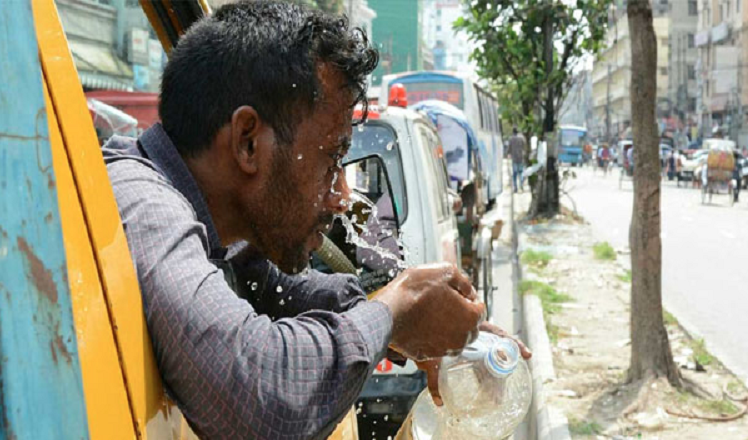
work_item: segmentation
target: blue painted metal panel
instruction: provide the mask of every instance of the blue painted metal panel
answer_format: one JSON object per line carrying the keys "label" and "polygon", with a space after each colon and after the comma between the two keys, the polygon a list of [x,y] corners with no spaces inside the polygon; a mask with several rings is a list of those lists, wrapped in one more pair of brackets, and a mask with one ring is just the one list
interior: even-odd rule
{"label": "blue painted metal panel", "polygon": [[66,278],[65,253],[59,215],[40,65],[30,0],[0,2],[0,161],[0,440],[23,439],[88,439],[88,432],[85,406],[69,290]]}
{"label": "blue painted metal panel", "polygon": [[463,79],[450,75],[431,72],[424,72],[422,73],[417,73],[398,76],[397,79],[392,81],[393,84],[398,83],[405,84],[423,82],[457,83],[459,84],[463,83]]}

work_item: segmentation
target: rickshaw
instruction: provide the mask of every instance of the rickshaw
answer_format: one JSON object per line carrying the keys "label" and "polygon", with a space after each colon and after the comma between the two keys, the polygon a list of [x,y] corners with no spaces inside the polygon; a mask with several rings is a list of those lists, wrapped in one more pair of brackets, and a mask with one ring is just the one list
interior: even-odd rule
{"label": "rickshaw", "polygon": [[733,173],[735,166],[735,144],[733,141],[721,139],[708,139],[704,141],[705,147],[708,151],[707,161],[701,168],[700,178],[702,183],[701,198],[701,204],[711,203],[714,194],[724,193],[728,195],[730,200],[731,205],[734,204],[733,189]]}
{"label": "rickshaw", "polygon": [[618,157],[618,160],[621,167],[619,181],[619,189],[622,189],[624,180],[633,180],[634,166],[633,161],[629,161],[629,152],[634,146],[633,141],[629,140],[624,140],[619,143],[619,149],[620,153]]}

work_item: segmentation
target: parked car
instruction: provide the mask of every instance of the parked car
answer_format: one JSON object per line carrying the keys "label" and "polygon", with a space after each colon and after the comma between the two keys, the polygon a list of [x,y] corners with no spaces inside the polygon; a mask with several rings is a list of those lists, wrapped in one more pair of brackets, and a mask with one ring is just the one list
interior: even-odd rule
{"label": "parked car", "polygon": [[[380,158],[389,180],[402,244],[406,250],[404,257],[407,265],[446,261],[459,265],[461,251],[458,245],[458,230],[454,211],[457,207],[449,193],[447,171],[441,156],[441,143],[436,127],[426,115],[413,110],[391,106],[384,110],[370,109],[368,121],[359,128],[354,128],[351,148],[344,161],[345,168],[375,157]],[[387,424],[398,424],[404,420],[418,395],[426,387],[426,376],[412,361],[408,361],[401,367],[386,359],[377,366],[373,375],[366,383],[359,401],[362,412],[358,419],[363,431],[369,421],[378,420],[378,431],[380,435]],[[349,186],[360,187],[361,183],[349,178]],[[373,178],[363,178],[371,183]]]}

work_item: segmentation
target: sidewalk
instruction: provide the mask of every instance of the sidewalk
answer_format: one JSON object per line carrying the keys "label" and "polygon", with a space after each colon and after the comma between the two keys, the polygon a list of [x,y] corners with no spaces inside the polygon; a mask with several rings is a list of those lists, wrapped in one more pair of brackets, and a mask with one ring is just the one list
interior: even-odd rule
{"label": "sidewalk", "polygon": [[[654,381],[642,392],[639,384],[625,384],[625,375],[630,357],[629,320],[630,271],[629,256],[608,252],[608,260],[594,257],[593,247],[598,241],[589,225],[564,216],[549,222],[537,224],[519,223],[519,251],[534,251],[535,255],[521,266],[524,278],[520,285],[522,290],[537,294],[545,309],[545,323],[552,345],[552,367],[556,378],[543,385],[548,404],[564,411],[573,438],[588,438],[685,440],[710,439],[748,440],[748,416],[729,422],[711,422],[690,418],[697,414],[712,417],[735,413],[741,406],[724,398],[726,391],[738,396],[745,393],[745,388],[696,341],[692,340],[681,328],[672,315],[665,315],[673,353],[684,377],[705,389],[713,397],[712,402],[672,390],[666,382]],[[530,197],[526,192],[515,197],[516,218],[528,209]],[[705,372],[694,371],[699,363],[704,364]]]}

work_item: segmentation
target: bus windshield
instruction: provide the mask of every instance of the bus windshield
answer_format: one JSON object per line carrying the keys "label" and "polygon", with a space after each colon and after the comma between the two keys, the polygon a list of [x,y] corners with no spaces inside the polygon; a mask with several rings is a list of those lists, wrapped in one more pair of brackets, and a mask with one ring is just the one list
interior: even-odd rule
{"label": "bus windshield", "polygon": [[571,147],[582,148],[586,140],[586,131],[575,129],[566,129],[562,128],[560,131],[560,142],[561,146],[566,147]]}

